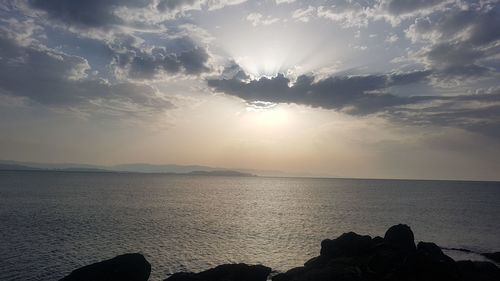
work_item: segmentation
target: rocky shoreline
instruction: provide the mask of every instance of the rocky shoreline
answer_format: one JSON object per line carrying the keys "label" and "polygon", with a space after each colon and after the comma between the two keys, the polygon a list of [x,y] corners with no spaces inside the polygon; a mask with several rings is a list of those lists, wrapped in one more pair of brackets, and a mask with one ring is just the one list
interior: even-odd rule
{"label": "rocky shoreline", "polygon": [[[443,253],[440,247],[433,243],[427,242],[420,242],[415,246],[413,231],[407,225],[399,224],[388,229],[383,238],[357,234],[353,232],[345,233],[333,240],[327,239],[322,241],[320,255],[308,261],[302,266],[271,276],[272,269],[262,265],[232,264],[225,264],[199,273],[183,272],[175,273],[163,281],[322,281],[330,280],[341,281],[451,281],[500,281],[500,270],[493,262],[479,261],[456,261]],[[86,266],[75,270],[59,281],[148,281],[151,270],[151,265],[140,253],[120,255],[114,258]],[[482,254],[487,258],[493,261],[500,262],[500,252]]]}

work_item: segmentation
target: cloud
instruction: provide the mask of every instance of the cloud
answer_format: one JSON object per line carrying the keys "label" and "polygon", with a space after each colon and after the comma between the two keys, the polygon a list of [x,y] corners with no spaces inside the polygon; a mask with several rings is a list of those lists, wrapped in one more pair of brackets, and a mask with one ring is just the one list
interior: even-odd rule
{"label": "cloud", "polygon": [[305,22],[309,22],[310,18],[314,15],[316,14],[316,8],[312,6],[308,6],[307,8],[299,9],[295,10],[292,14],[292,18],[297,21]]}
{"label": "cloud", "polygon": [[203,7],[209,10],[216,10],[221,9],[227,6],[237,5],[246,2],[246,0],[160,0],[157,5],[157,8],[161,11],[168,11],[176,13],[191,10],[199,10],[203,8]]}
{"label": "cloud", "polygon": [[390,23],[394,27],[398,26],[403,20],[436,13],[445,10],[449,5],[455,2],[451,0],[384,0],[376,1],[354,0],[337,0],[325,5],[319,6],[317,10],[317,16],[320,18],[328,19],[337,23],[342,27],[346,28],[357,27],[367,27],[369,24],[379,20],[383,20]]}
{"label": "cloud", "polygon": [[442,96],[426,97],[420,106],[413,108],[409,107],[405,108],[393,108],[383,113],[385,117],[393,121],[401,123],[419,126],[430,126],[453,127],[464,129],[468,131],[479,133],[483,135],[500,138],[500,90],[493,91],[495,92],[484,94],[469,94],[454,96]]}
{"label": "cloud", "polygon": [[479,7],[465,10],[455,10],[437,15],[432,18],[417,18],[413,24],[406,30],[406,36],[414,42],[427,44],[416,53],[416,60],[424,62],[428,67],[439,71],[443,78],[459,80],[465,78],[470,79],[483,78],[499,70],[485,66],[484,61],[500,54],[500,50],[496,44],[500,38],[500,30],[496,27],[500,26],[500,14],[496,11]]}
{"label": "cloud", "polygon": [[170,11],[175,10],[186,7],[193,7],[197,4],[200,5],[202,1],[198,0],[160,0],[157,5],[158,10],[163,11]]}
{"label": "cloud", "polygon": [[449,1],[447,0],[386,0],[381,2],[381,7],[386,10],[393,15],[400,15],[412,13],[419,10],[431,8]]}
{"label": "cloud", "polygon": [[223,79],[208,79],[208,85],[216,91],[236,96],[250,102],[262,101],[280,103],[294,103],[329,109],[347,110],[354,114],[367,114],[379,111],[388,106],[400,105],[410,103],[408,99],[393,95],[384,93],[380,91],[390,87],[404,85],[425,80],[432,72],[425,70],[406,73],[398,73],[383,75],[352,76],[330,77],[316,82],[313,76],[300,75],[294,83],[288,78],[281,74],[272,78],[263,77],[257,80],[245,81],[237,78]]}
{"label": "cloud", "polygon": [[500,17],[498,11],[479,7],[479,8],[470,7],[465,10],[461,9],[453,9],[446,13],[441,13],[436,15],[432,18],[426,17],[417,18],[414,23],[410,26],[406,32],[407,37],[414,42],[427,41],[434,43],[446,41],[459,41],[476,46],[484,45],[500,39],[500,31],[497,27],[500,23]]}
{"label": "cloud", "polygon": [[170,45],[169,48],[165,47],[153,47],[149,49],[143,49],[129,45],[124,49],[117,49],[112,65],[115,69],[116,74],[121,78],[144,79],[155,79],[162,78],[161,76],[165,74],[178,74],[197,75],[211,70],[207,65],[210,56],[204,48],[198,46],[189,38],[184,37],[169,41]]}
{"label": "cloud", "polygon": [[29,102],[55,108],[88,108],[96,105],[107,106],[113,105],[114,110],[148,113],[160,112],[173,107],[172,103],[160,95],[156,89],[148,85],[128,82],[111,83],[106,80],[90,76],[90,66],[84,58],[70,55],[38,45],[22,46],[2,30],[0,34],[0,51],[2,55],[0,61],[0,94],[23,98]]}
{"label": "cloud", "polygon": [[268,16],[266,17],[259,13],[250,13],[246,18],[247,20],[251,22],[253,26],[264,25],[270,25],[274,23],[278,22],[281,20],[278,18],[274,18],[270,16]]}
{"label": "cloud", "polygon": [[294,103],[314,107],[337,110],[352,115],[361,115],[376,114],[396,122],[420,126],[441,126],[456,127],[494,137],[500,137],[500,90],[486,93],[449,96],[406,96],[391,94],[390,90],[394,87],[426,82],[436,74],[430,70],[421,70],[412,72],[369,75],[347,76],[333,76],[316,81],[315,77],[303,75],[298,77],[295,82],[281,74],[272,78],[263,77],[257,80],[248,80],[248,76],[241,75],[238,71],[238,77],[232,78],[211,79],[206,82],[214,91],[236,96],[250,102]]}
{"label": "cloud", "polygon": [[338,1],[335,5],[329,6],[319,6],[317,9],[317,17],[327,19],[339,24],[342,28],[361,27],[366,27],[373,18],[374,9],[375,9],[373,5],[368,5],[365,3],[346,1]]}
{"label": "cloud", "polygon": [[122,24],[123,20],[118,14],[118,8],[143,8],[149,5],[150,1],[146,0],[108,0],[104,1],[100,0],[29,0],[28,2],[31,7],[46,12],[50,18],[66,23],[83,27],[103,27],[116,24]]}
{"label": "cloud", "polygon": [[29,7],[37,11],[42,11],[51,19],[73,27],[88,29],[108,29],[123,26],[144,27],[153,28],[168,19],[173,19],[187,11],[205,9],[210,11],[213,10],[221,9],[227,6],[237,5],[246,2],[246,0],[26,0]]}
{"label": "cloud", "polygon": [[275,1],[277,5],[284,4],[289,4],[294,2],[297,0],[275,0]]}

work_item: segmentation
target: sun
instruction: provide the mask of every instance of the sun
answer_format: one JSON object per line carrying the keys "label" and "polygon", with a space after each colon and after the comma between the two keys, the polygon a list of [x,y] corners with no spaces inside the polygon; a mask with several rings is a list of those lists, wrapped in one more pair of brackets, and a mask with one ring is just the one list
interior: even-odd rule
{"label": "sun", "polygon": [[258,127],[263,128],[274,128],[288,124],[291,117],[290,113],[285,107],[275,103],[258,101],[256,102],[248,103],[246,109],[246,116],[249,122]]}

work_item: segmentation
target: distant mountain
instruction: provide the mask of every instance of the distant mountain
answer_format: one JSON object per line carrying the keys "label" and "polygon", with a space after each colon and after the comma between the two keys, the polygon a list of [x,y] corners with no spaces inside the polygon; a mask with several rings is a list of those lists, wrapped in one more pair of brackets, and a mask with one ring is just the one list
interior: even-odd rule
{"label": "distant mountain", "polygon": [[50,169],[54,171],[73,172],[97,172],[108,173],[112,173],[116,171],[96,168],[72,167],[74,168],[72,168],[53,169]]}
{"label": "distant mountain", "polygon": [[0,160],[0,165],[6,164],[7,165],[19,165],[28,167],[33,169],[46,170],[56,170],[75,169],[73,170],[82,169],[97,169],[104,170],[108,169],[104,166],[94,165],[83,164],[67,163],[49,163],[27,162],[17,161],[5,160]]}
{"label": "distant mountain", "polygon": [[14,164],[8,164],[0,163],[0,170],[9,171],[25,171],[40,170],[40,169],[32,167],[22,165]]}
{"label": "distant mountain", "polygon": [[[155,164],[139,163],[122,164],[109,166],[71,163],[49,163],[27,162],[4,160],[0,160],[0,170],[42,170],[57,171],[80,172],[121,172],[144,173],[184,174],[224,175],[233,176],[254,176],[287,177],[316,177],[321,175],[301,174],[291,173],[273,170],[239,169],[233,169],[196,165]],[[207,172],[213,172],[211,174]]]}
{"label": "distant mountain", "polygon": [[189,173],[195,171],[219,171],[225,169],[196,165],[178,165],[170,164],[160,165],[141,163],[134,163],[132,164],[123,164],[111,166],[106,168],[110,170],[124,172],[130,172],[153,173],[182,173],[180,174]]}

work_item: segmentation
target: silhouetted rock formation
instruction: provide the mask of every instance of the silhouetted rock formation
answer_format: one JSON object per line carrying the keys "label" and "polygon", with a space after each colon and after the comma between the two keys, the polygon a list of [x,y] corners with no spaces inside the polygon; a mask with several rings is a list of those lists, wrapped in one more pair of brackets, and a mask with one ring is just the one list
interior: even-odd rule
{"label": "silhouetted rock formation", "polygon": [[438,281],[446,280],[463,281],[474,281],[478,280],[487,281],[500,280],[500,269],[490,262],[456,261],[445,255],[437,245],[433,243],[420,242],[415,248],[413,232],[408,226],[399,224],[392,227],[385,234],[384,238],[378,237],[362,236],[352,232],[344,234],[333,240],[324,240],[321,244],[320,256],[314,258],[305,263],[303,267],[298,267],[272,277],[272,281],[321,281],[325,280],[348,281]]}
{"label": "silhouetted rock formation", "polygon": [[124,254],[111,259],[89,265],[75,270],[59,281],[148,281],[151,270],[151,264],[140,254],[134,253],[132,254]]}
{"label": "silhouetted rock formation", "polygon": [[232,264],[226,264],[198,273],[189,273],[183,272],[174,274],[164,281],[173,281],[266,281],[268,276],[271,272],[271,268],[260,265]]}
{"label": "silhouetted rock formation", "polygon": [[384,242],[397,248],[403,251],[408,251],[410,252],[415,251],[416,247],[415,248],[414,236],[412,231],[409,226],[403,224],[399,224],[391,227],[386,231],[384,238]]}
{"label": "silhouetted rock formation", "polygon": [[483,253],[482,255],[486,257],[491,260],[496,261],[494,262],[500,263],[500,252],[496,252],[494,253]]}
{"label": "silhouetted rock formation", "polygon": [[[406,225],[399,224],[388,229],[383,238],[359,235],[353,232],[345,233],[333,240],[327,239],[322,241],[320,255],[306,262],[304,266],[291,269],[284,273],[273,276],[272,281],[435,281],[500,281],[500,269],[494,264],[489,262],[469,261],[456,261],[444,254],[441,248],[434,243],[420,242],[415,246],[413,231]],[[77,269],[60,281],[146,281],[149,277],[151,266],[141,254],[125,254],[114,258]],[[266,281],[272,269],[262,265],[232,264],[225,264],[199,273],[182,272],[174,274],[163,281]],[[482,255],[498,262],[500,252]]]}

